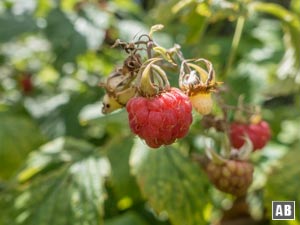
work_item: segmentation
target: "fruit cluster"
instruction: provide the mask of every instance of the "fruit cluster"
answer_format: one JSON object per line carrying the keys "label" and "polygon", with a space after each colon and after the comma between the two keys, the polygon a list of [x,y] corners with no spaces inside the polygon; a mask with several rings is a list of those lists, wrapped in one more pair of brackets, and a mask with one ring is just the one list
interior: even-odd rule
{"label": "fruit cluster", "polygon": [[[152,27],[149,35],[141,35],[137,41],[128,43],[117,40],[113,47],[119,46],[123,48],[128,55],[122,66],[110,74],[105,82],[100,84],[106,91],[103,101],[102,113],[110,113],[119,108],[126,107],[128,114],[129,125],[133,133],[137,135],[147,143],[147,145],[153,148],[157,148],[163,145],[168,145],[187,135],[190,126],[192,122],[192,108],[204,115],[208,114],[212,111],[213,104],[211,92],[216,90],[218,84],[215,80],[215,73],[212,65],[207,59],[184,59],[178,45],[170,49],[166,49],[158,45],[152,38],[152,33],[162,28],[161,24]],[[180,89],[170,86],[167,75],[164,69],[166,62],[170,66],[179,68],[179,85]],[[143,50],[146,50],[147,58],[141,56]],[[140,48],[143,44],[144,48]]]}
{"label": "fruit cluster", "polygon": [[252,152],[260,150],[265,146],[271,137],[271,131],[267,122],[262,119],[256,108],[250,107],[245,105],[240,101],[237,107],[230,107],[228,108],[236,110],[233,122],[227,117],[228,106],[223,103],[220,105],[223,111],[223,118],[217,117],[211,114],[204,117],[202,121],[203,128],[215,128],[215,130],[224,134],[225,136],[225,141],[223,141],[223,154],[221,155],[210,149],[208,153],[204,164],[200,159],[200,164],[204,169],[210,181],[221,191],[232,194],[236,196],[242,196],[246,194],[249,186],[252,184],[254,167],[248,160]]}
{"label": "fruit cluster", "polygon": [[[228,106],[222,100],[218,101],[219,113],[224,112],[220,118],[212,114],[213,103],[212,93],[216,93],[216,100],[221,99],[219,86],[220,82],[216,82],[215,72],[211,62],[203,58],[195,59],[184,59],[180,46],[176,45],[172,48],[166,49],[156,43],[152,38],[153,32],[160,30],[163,26],[157,25],[152,27],[148,35],[141,35],[136,41],[128,43],[117,40],[113,47],[122,47],[128,55],[121,67],[117,67],[108,77],[105,82],[100,84],[106,91],[103,101],[102,113],[106,114],[118,109],[125,107],[128,113],[128,120],[131,131],[145,141],[150,148],[157,148],[163,145],[170,145],[178,139],[185,137],[188,133],[193,120],[192,109],[202,115],[202,127],[208,131],[214,128],[216,133],[221,133],[225,138],[221,144],[222,148],[219,152],[209,149],[204,159],[199,161],[211,182],[220,190],[238,196],[245,195],[253,179],[253,165],[248,160],[250,154],[264,147],[272,136],[268,123],[262,120],[258,111],[239,103],[238,106]],[[178,70],[178,84],[179,88],[171,87],[166,71],[166,66]],[[236,115],[233,121],[229,116],[228,110],[233,110]]]}

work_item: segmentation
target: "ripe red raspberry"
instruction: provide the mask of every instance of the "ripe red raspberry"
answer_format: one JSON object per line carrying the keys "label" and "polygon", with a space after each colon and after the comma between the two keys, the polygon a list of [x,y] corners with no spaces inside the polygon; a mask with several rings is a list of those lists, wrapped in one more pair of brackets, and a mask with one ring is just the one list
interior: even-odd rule
{"label": "ripe red raspberry", "polygon": [[23,75],[22,76],[20,82],[20,83],[23,93],[28,94],[31,92],[32,92],[33,88],[32,79],[31,81],[31,76],[26,74],[25,74]]}
{"label": "ripe red raspberry", "polygon": [[271,136],[271,131],[269,126],[267,122],[265,121],[260,121],[259,123],[255,124],[246,124],[235,122],[231,124],[230,129],[230,135],[231,145],[235,148],[239,149],[245,142],[245,135],[248,135],[253,145],[253,151],[263,148],[269,140]]}
{"label": "ripe red raspberry", "polygon": [[246,194],[248,188],[251,184],[253,179],[253,165],[248,162],[244,161],[232,160],[227,160],[224,164],[220,165],[214,163],[214,162],[210,161],[207,165],[205,169],[211,182],[220,190],[224,192],[239,196]]}
{"label": "ripe red raspberry", "polygon": [[126,106],[127,112],[128,112],[129,124],[132,131],[141,138],[145,140],[148,145],[153,148],[157,148],[163,145],[168,145],[173,143],[178,138],[182,138],[188,133],[189,127],[192,122],[192,106],[188,97],[176,88],[171,88],[170,90],[153,97],[148,98],[144,97],[137,97],[130,99]]}

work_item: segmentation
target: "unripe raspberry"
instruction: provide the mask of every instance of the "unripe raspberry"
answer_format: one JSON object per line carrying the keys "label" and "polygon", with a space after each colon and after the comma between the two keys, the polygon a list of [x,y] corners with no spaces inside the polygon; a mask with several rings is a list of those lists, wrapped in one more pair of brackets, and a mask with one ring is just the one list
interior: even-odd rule
{"label": "unripe raspberry", "polygon": [[265,121],[260,121],[259,123],[253,124],[246,124],[235,122],[231,124],[230,129],[230,135],[231,145],[235,148],[239,149],[240,147],[244,145],[245,141],[245,136],[248,136],[251,141],[253,145],[253,151],[263,148],[267,143],[271,137],[271,131],[269,126],[267,122]]}
{"label": "unripe raspberry", "polygon": [[141,138],[145,140],[148,145],[153,148],[157,148],[163,145],[168,145],[173,143],[178,138],[183,138],[188,133],[189,127],[192,122],[192,106],[188,97],[176,88],[171,88],[171,89],[158,95],[149,98],[143,97],[137,97],[130,99],[126,106],[127,112],[128,112],[129,124],[132,131]]}
{"label": "unripe raspberry", "polygon": [[192,105],[197,112],[203,115],[207,115],[208,114],[212,111],[213,103],[212,97],[210,92],[199,92],[195,95],[193,95],[189,97],[191,101]]}
{"label": "unripe raspberry", "polygon": [[[213,106],[213,102],[211,94],[217,87],[220,83],[215,81],[215,73],[211,62],[205,59],[201,58],[200,59],[183,61],[181,66],[180,73],[179,85],[182,90],[188,95],[191,101],[193,107],[196,111],[202,115],[207,115],[211,113]],[[204,69],[196,63],[206,64]]]}
{"label": "unripe raspberry", "polygon": [[226,160],[223,165],[218,165],[211,161],[207,164],[205,169],[211,182],[215,185],[215,187],[224,192],[239,196],[246,194],[248,187],[251,185],[253,177],[253,165],[248,162],[244,161],[232,160]]}

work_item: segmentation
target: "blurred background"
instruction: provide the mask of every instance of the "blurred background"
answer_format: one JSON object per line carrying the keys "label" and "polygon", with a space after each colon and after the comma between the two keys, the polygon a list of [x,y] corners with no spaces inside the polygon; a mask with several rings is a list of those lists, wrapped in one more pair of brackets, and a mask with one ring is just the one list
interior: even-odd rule
{"label": "blurred background", "polygon": [[[296,212],[299,212],[300,192],[300,151],[299,147],[300,135],[300,0],[271,1],[231,0],[137,0],[133,1],[119,0],[0,0],[0,225],[12,224],[37,225],[76,225],[148,225],[257,224],[299,224],[300,213],[296,213],[297,220],[292,223],[271,221],[271,200],[287,200],[296,201]],[[218,81],[224,82],[224,98],[228,104],[236,104],[239,96],[243,95],[246,103],[258,105],[262,108],[263,118],[269,122],[272,130],[272,140],[263,150],[255,153],[251,159],[255,166],[254,181],[247,196],[236,209],[232,209],[234,198],[216,190],[201,170],[187,156],[191,148],[203,155],[207,132],[200,125],[201,116],[196,117],[188,136],[174,145],[176,149],[168,150],[149,151],[143,143],[132,135],[128,126],[126,110],[121,110],[109,115],[102,115],[101,108],[104,91],[98,86],[127,56],[120,48],[110,48],[116,39],[131,41],[138,35],[147,34],[153,24],[163,24],[165,28],[154,35],[155,42],[169,49],[177,42],[186,58],[207,58],[213,63]],[[171,70],[170,82],[176,87],[178,76]]]}

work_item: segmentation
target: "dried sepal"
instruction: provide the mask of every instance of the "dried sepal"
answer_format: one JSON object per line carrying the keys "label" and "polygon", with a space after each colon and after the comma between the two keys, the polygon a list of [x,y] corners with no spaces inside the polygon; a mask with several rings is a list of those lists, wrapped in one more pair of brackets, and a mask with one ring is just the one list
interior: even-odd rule
{"label": "dried sepal", "polygon": [[165,90],[169,90],[170,86],[167,76],[164,70],[159,66],[154,63],[158,63],[156,62],[163,60],[160,58],[154,58],[147,60],[142,66],[137,76],[137,88],[140,95],[146,97],[150,97],[155,96],[159,94]]}

